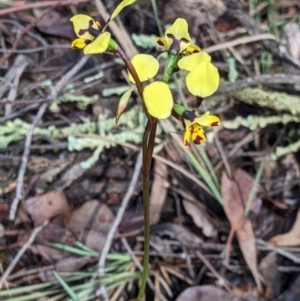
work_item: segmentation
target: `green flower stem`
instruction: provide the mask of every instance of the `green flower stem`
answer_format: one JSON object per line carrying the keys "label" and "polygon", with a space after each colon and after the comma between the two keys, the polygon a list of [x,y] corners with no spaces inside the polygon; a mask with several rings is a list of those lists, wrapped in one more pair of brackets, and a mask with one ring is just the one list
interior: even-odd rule
{"label": "green flower stem", "polygon": [[149,203],[150,177],[150,172],[152,163],[153,151],[155,143],[156,130],[157,126],[157,119],[150,116],[145,105],[143,94],[143,87],[136,71],[130,60],[121,48],[117,47],[117,52],[135,81],[137,88],[143,107],[148,119],[143,137],[142,147],[143,149],[143,200],[144,222],[144,256],[143,265],[142,280],[138,295],[138,300],[142,300],[145,293],[146,285],[149,272],[149,261],[150,239],[150,226]]}
{"label": "green flower stem", "polygon": [[176,71],[178,59],[178,55],[173,54],[169,52],[168,55],[168,57],[166,61],[164,71],[163,78],[163,82],[168,83],[169,80],[171,76],[174,72],[175,69]]}
{"label": "green flower stem", "polygon": [[111,38],[109,42],[108,49],[109,50],[114,52],[117,51],[118,47],[119,47],[115,40]]}
{"label": "green flower stem", "polygon": [[150,172],[152,163],[153,151],[155,143],[156,130],[157,126],[157,119],[152,117],[151,116],[147,123],[144,134],[143,139],[143,199],[144,221],[144,254],[143,267],[142,280],[138,296],[138,300],[142,300],[144,295],[148,276],[149,272],[149,261],[150,239],[150,222],[149,201],[150,179]]}

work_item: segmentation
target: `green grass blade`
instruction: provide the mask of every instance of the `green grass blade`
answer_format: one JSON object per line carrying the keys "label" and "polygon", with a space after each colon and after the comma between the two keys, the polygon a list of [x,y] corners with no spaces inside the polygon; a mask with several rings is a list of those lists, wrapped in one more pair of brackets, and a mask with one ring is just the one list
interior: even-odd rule
{"label": "green grass blade", "polygon": [[219,188],[220,190],[220,184],[214,169],[209,158],[205,149],[202,144],[196,149],[200,152],[199,153],[206,165],[208,170],[209,170],[212,178],[218,190]]}
{"label": "green grass blade", "polygon": [[246,215],[244,216],[248,216],[252,202],[254,198],[258,185],[262,175],[262,173],[264,169],[264,161],[261,161],[255,178],[253,184],[253,185],[249,194],[249,195],[246,206],[244,214]]}
{"label": "green grass blade", "polygon": [[75,292],[71,289],[71,287],[64,281],[65,280],[58,275],[60,274],[57,274],[54,270],[53,273],[56,278],[67,294],[71,297],[73,301],[79,301],[79,299]]}
{"label": "green grass blade", "polygon": [[204,168],[196,159],[194,155],[188,152],[186,152],[188,158],[205,182],[210,189],[213,194],[218,202],[223,206],[223,200],[221,195],[218,189],[215,184],[212,180],[210,176]]}

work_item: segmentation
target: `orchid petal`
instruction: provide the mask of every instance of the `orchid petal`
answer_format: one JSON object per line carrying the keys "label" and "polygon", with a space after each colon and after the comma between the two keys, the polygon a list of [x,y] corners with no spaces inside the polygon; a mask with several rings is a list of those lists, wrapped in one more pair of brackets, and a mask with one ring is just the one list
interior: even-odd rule
{"label": "orchid petal", "polygon": [[159,119],[163,119],[168,118],[171,114],[172,109],[173,105],[173,99],[172,94],[169,87],[166,83],[160,81],[156,81],[146,86],[143,93],[144,97],[145,104],[150,115],[154,117]]}
{"label": "orchid petal", "polygon": [[90,16],[82,14],[78,14],[74,16],[69,20],[73,23],[74,30],[76,35],[80,38],[88,40],[93,40],[96,38],[87,31],[91,27],[98,30],[99,29],[98,27],[99,23],[94,21]]}
{"label": "orchid petal", "polygon": [[192,124],[196,123],[202,126],[210,127],[213,126],[218,126],[220,125],[220,121],[218,117],[214,115],[210,115],[210,112],[204,112],[206,113],[201,116],[196,117],[192,123]]}
{"label": "orchid petal", "polygon": [[110,20],[114,19],[123,9],[125,7],[129,5],[130,5],[136,1],[137,0],[123,0],[115,9],[112,14],[110,18]]}
{"label": "orchid petal", "polygon": [[181,69],[185,70],[190,71],[199,63],[204,62],[202,63],[207,63],[211,62],[211,56],[205,52],[203,51],[201,52],[192,54],[188,56],[181,58],[178,63],[178,67]]}
{"label": "orchid petal", "polygon": [[84,49],[84,54],[95,54],[102,53],[106,51],[108,47],[111,35],[109,32],[105,32],[100,35],[91,43],[87,45]]}
{"label": "orchid petal", "polygon": [[191,39],[188,32],[188,25],[186,20],[182,18],[179,18],[175,20],[175,22],[166,30],[165,35],[165,37],[169,46],[171,46],[174,40],[174,39],[180,42],[179,52],[183,52],[190,44]]}
{"label": "orchid petal", "polygon": [[[159,69],[159,64],[157,60],[157,59],[150,55],[144,54],[137,54],[139,55],[135,55],[131,60],[131,64],[132,63],[136,71],[141,82],[146,81],[149,79],[154,77],[157,73]],[[135,84],[135,81],[129,71],[128,74],[129,81]]]}
{"label": "orchid petal", "polygon": [[201,51],[201,48],[195,45],[190,45],[186,48],[186,52],[187,51],[191,53],[197,53]]}
{"label": "orchid petal", "polygon": [[72,42],[71,47],[75,49],[82,49],[88,45],[88,41],[89,43],[90,41],[80,38],[79,38],[77,39],[76,39]]}
{"label": "orchid petal", "polygon": [[191,133],[189,128],[190,127],[186,128],[184,135],[184,146],[187,148],[189,148],[190,144],[189,142],[191,137]]}
{"label": "orchid petal", "polygon": [[156,43],[160,46],[168,47],[169,46],[167,40],[164,38],[162,38],[158,37],[157,39],[156,37]]}
{"label": "orchid petal", "polygon": [[190,127],[191,134],[191,138],[194,144],[201,144],[201,143],[206,141],[206,138],[205,133],[202,127],[198,124],[191,124]]}
{"label": "orchid petal", "polygon": [[218,88],[219,84],[219,74],[217,69],[212,63],[201,62],[196,65],[186,77],[186,83],[187,87],[191,94],[204,98],[209,96],[213,94]]}

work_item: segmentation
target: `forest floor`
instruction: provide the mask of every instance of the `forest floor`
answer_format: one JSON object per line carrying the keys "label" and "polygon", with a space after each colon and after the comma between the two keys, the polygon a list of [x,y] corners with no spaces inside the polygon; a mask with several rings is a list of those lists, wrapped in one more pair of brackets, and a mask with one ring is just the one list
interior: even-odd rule
{"label": "forest floor", "polygon": [[[139,53],[152,53],[161,49],[155,43],[155,38],[179,17],[186,18],[195,44],[211,55],[213,64],[219,69],[221,84],[216,93],[204,100],[199,110],[200,114],[208,110],[221,119],[221,126],[207,129],[207,143],[184,148],[182,126],[174,117],[159,121],[151,173],[150,206],[151,231],[150,242],[150,274],[145,300],[208,301],[252,300],[293,301],[300,300],[300,9],[299,0],[234,1],[230,0],[180,0],[158,1],[143,0],[126,7],[117,18],[111,21],[108,29],[130,58]],[[76,36],[69,18],[79,13],[86,14],[103,24],[119,2],[95,0],[8,1],[0,0],[0,286],[0,300],[133,300],[137,297],[143,253],[143,215],[141,161],[140,149],[146,119],[136,94],[132,94],[129,105],[116,126],[115,115],[120,97],[129,87],[126,70],[119,58],[111,53],[87,56],[69,46]],[[184,78],[180,74],[171,79],[173,99],[188,108],[196,98],[188,94]]]}

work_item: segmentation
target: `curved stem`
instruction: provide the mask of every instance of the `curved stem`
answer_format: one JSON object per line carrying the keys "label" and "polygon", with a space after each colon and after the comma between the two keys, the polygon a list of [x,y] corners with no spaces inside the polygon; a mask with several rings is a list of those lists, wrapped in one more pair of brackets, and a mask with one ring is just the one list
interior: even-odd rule
{"label": "curved stem", "polygon": [[141,98],[141,99],[143,103],[143,88],[141,82],[137,73],[134,67],[129,59],[122,49],[118,46],[116,50],[120,57],[123,61],[126,67],[132,76],[134,80],[137,87],[138,93]]}
{"label": "curved stem", "polygon": [[118,46],[116,50],[120,57],[123,61],[126,67],[132,76],[135,82],[140,99],[145,113],[149,121],[151,122],[151,117],[148,112],[147,108],[145,105],[143,94],[143,87],[138,75],[134,67],[129,59],[122,49]]}

